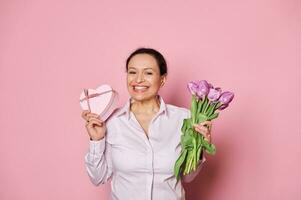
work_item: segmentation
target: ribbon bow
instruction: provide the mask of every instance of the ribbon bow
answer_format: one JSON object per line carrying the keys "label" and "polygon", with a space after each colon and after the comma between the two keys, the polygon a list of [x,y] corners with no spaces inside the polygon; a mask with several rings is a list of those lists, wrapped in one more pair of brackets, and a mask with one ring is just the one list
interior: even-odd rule
{"label": "ribbon bow", "polygon": [[[90,102],[89,104],[89,99],[102,95],[107,93],[112,92],[113,92],[115,96],[116,92],[116,91],[112,89],[111,90],[103,91],[105,92],[91,94],[89,95],[88,89],[84,89],[84,91],[85,97],[79,100],[81,102],[85,101],[86,100],[87,100],[88,108],[91,113]],[[109,103],[101,114],[99,114],[99,116],[104,113],[109,109],[113,102],[114,97],[112,96]]]}

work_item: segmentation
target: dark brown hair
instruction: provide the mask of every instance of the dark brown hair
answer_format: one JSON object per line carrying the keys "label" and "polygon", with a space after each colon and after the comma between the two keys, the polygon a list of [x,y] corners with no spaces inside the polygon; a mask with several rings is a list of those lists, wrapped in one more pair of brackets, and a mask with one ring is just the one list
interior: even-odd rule
{"label": "dark brown hair", "polygon": [[134,55],[141,54],[148,54],[152,56],[156,59],[160,72],[160,74],[161,76],[167,74],[167,66],[166,61],[162,54],[158,51],[154,49],[150,48],[139,48],[130,54],[131,55],[127,58],[126,63],[126,71],[128,71],[128,64],[130,60]]}

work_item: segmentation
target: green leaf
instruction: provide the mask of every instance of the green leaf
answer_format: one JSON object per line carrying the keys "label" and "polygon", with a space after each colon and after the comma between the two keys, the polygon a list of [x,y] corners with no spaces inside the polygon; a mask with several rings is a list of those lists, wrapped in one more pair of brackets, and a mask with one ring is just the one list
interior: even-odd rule
{"label": "green leaf", "polygon": [[197,148],[197,159],[196,163],[198,163],[200,159],[201,149],[202,151],[202,145],[199,145]]}
{"label": "green leaf", "polygon": [[213,155],[216,153],[216,149],[214,144],[211,144],[204,140],[204,147],[207,153]]}
{"label": "green leaf", "polygon": [[184,119],[183,122],[182,128],[181,129],[183,135],[186,131],[187,127],[188,119]]}
{"label": "green leaf", "polygon": [[193,160],[194,162],[192,164],[192,169],[194,170],[196,167],[197,153],[197,136],[196,136],[193,141]]}
{"label": "green leaf", "polygon": [[204,102],[204,100],[199,100],[198,103],[198,108],[197,113],[200,113],[202,109]]}
{"label": "green leaf", "polygon": [[181,170],[181,169],[186,158],[187,154],[187,150],[185,148],[181,153],[174,166],[174,173],[178,181],[180,176]]}
{"label": "green leaf", "polygon": [[197,121],[196,120],[197,111],[198,109],[197,110],[198,106],[197,108],[198,105],[195,95],[192,95],[191,110],[191,117],[193,122]]}
{"label": "green leaf", "polygon": [[193,125],[192,119],[188,119],[186,125],[186,132],[189,132],[189,129],[193,129],[192,123]]}
{"label": "green leaf", "polygon": [[182,149],[192,150],[191,149],[193,148],[193,144],[192,142],[193,138],[192,135],[186,132],[185,134],[181,136],[181,145]]}
{"label": "green leaf", "polygon": [[206,113],[205,114],[206,116],[210,116],[210,114],[212,114],[214,109],[214,105],[211,105],[211,103]]}
{"label": "green leaf", "polygon": [[197,139],[198,143],[198,146],[197,147],[198,151],[197,156],[198,154],[197,164],[200,158],[200,154],[201,150],[203,147],[203,137],[205,137],[199,134],[198,135],[198,141]]}
{"label": "green leaf", "polygon": [[209,100],[208,99],[206,95],[204,101],[201,111],[201,113],[205,113],[207,106]]}
{"label": "green leaf", "polygon": [[202,146],[201,141],[202,143],[201,136],[199,133],[197,136],[197,148],[201,147]]}
{"label": "green leaf", "polygon": [[217,106],[220,106],[218,105],[222,103],[218,102],[216,104],[215,102],[211,111],[207,116],[209,116],[213,114],[217,109],[216,110]]}
{"label": "green leaf", "polygon": [[189,174],[190,170],[191,172],[191,167],[193,159],[194,154],[193,156],[193,150],[189,150],[191,151],[188,151],[186,162],[185,164],[186,164],[185,166],[184,175]]}
{"label": "green leaf", "polygon": [[199,113],[198,116],[198,122],[196,123],[200,123],[205,121],[208,120],[208,117],[205,115],[201,113]]}
{"label": "green leaf", "polygon": [[212,120],[218,117],[219,113],[215,113],[211,115],[210,115],[208,119],[208,120]]}

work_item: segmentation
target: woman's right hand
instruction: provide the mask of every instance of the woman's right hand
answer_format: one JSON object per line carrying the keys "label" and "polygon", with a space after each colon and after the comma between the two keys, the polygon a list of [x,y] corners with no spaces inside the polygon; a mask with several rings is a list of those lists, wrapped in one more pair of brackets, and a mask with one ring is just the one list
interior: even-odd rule
{"label": "woman's right hand", "polygon": [[98,115],[90,112],[91,111],[85,110],[82,112],[82,116],[86,121],[86,128],[91,140],[93,140],[95,141],[103,139],[105,136],[106,131],[106,127],[105,122],[104,122],[98,118],[97,119]]}

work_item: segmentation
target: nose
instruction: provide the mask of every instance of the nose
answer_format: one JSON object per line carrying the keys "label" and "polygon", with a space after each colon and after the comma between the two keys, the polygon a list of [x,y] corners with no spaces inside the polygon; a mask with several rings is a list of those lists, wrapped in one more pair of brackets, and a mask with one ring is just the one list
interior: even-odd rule
{"label": "nose", "polygon": [[139,83],[144,81],[144,78],[143,73],[139,73],[136,77],[136,82]]}

